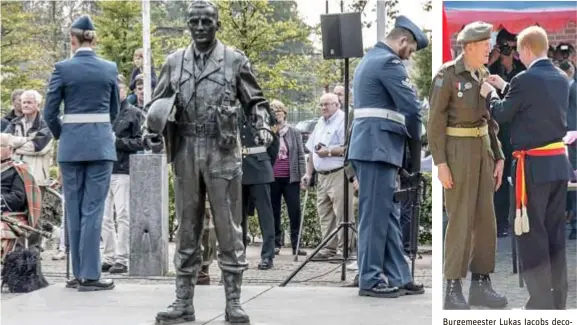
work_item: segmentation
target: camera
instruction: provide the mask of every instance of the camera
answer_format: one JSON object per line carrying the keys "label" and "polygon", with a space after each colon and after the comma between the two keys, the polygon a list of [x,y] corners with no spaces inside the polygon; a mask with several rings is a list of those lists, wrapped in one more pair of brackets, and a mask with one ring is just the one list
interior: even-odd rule
{"label": "camera", "polygon": [[506,56],[512,55],[511,54],[512,52],[516,50],[516,46],[511,46],[507,43],[506,42],[499,45],[499,47],[500,53]]}

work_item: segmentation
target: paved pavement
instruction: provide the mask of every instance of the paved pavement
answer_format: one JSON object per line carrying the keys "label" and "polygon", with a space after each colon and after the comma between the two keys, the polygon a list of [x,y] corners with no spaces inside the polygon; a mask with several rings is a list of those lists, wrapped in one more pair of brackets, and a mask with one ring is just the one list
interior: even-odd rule
{"label": "paved pavement", "polygon": [[[249,246],[247,250],[247,256],[250,268],[244,273],[244,283],[254,285],[278,285],[284,280],[304,261],[306,257],[299,257],[299,262],[294,262],[294,256],[292,256],[290,248],[284,248],[274,261],[275,265],[273,269],[264,271],[256,269],[260,259],[260,246]],[[341,269],[340,264],[333,264],[325,262],[309,262],[295,277],[288,286],[321,286],[340,287],[348,282],[341,282]],[[63,282],[65,278],[65,261],[52,261],[51,257],[56,251],[44,251],[43,256],[43,272],[51,282]],[[169,266],[169,277],[154,277],[138,278],[125,275],[103,275],[114,279],[118,279],[128,283],[145,283],[154,282],[173,283],[174,267],[172,262],[175,246],[172,242],[169,246],[170,261]],[[426,287],[430,288],[432,283],[431,276],[431,262],[430,248],[424,246],[423,250],[430,252],[422,255],[422,259],[416,260],[415,275],[416,280],[423,283]],[[215,261],[211,266],[210,273],[213,283],[218,283],[220,279],[220,271]],[[347,281],[352,281],[355,273],[347,270]],[[304,249],[310,254],[313,249]]]}
{"label": "paved pavement", "polygon": [[[524,305],[529,297],[526,287],[519,287],[518,274],[513,274],[512,261],[511,239],[508,237],[506,238],[499,238],[498,241],[495,273],[491,275],[493,287],[497,292],[506,296],[509,302],[509,308],[519,308]],[[569,285],[567,305],[567,309],[577,309],[577,240],[567,241],[567,242],[568,281]],[[466,298],[468,296],[469,284],[468,279],[464,284],[464,292]],[[443,291],[446,285],[443,284]]]}
{"label": "paved pavement", "polygon": [[[284,249],[275,260],[274,270],[261,271],[256,269],[260,254],[260,248],[252,245],[247,251],[250,268],[245,274],[242,297],[244,307],[252,318],[252,325],[288,325],[325,324],[338,325],[351,324],[368,325],[381,324],[384,318],[392,324],[429,324],[431,320],[431,254],[425,254],[418,260],[415,272],[417,280],[423,282],[428,289],[424,295],[391,299],[378,299],[357,296],[357,289],[340,287],[348,283],[340,281],[341,273],[339,264],[320,262],[310,262],[285,288],[277,287],[305,258],[299,258],[300,262],[294,262],[289,249]],[[2,294],[2,304],[1,321],[3,325],[66,325],[70,324],[145,325],[153,324],[155,313],[170,304],[174,297],[173,276],[161,277],[138,278],[125,276],[109,276],[114,279],[118,286],[112,291],[90,293],[80,293],[74,290],[64,288],[65,262],[49,259],[55,251],[44,251],[43,256],[43,269],[52,285],[42,290],[26,294]],[[218,283],[220,271],[214,262],[210,270],[214,285],[197,287],[195,303],[197,314],[197,322],[188,324],[223,324],[224,290]],[[352,280],[354,273],[349,271],[347,275],[348,281]],[[170,254],[174,253],[174,245],[170,244]],[[170,273],[175,271],[171,262]]]}
{"label": "paved pavement", "polygon": [[[350,325],[367,325],[382,324],[385,319],[387,324],[421,325],[431,323],[432,313],[430,292],[419,296],[407,296],[395,299],[382,299],[358,297],[355,289],[323,287],[291,287],[243,286],[243,306],[252,319],[251,325],[304,325],[313,324]],[[121,283],[115,290],[101,292],[81,293],[56,284],[45,289],[3,301],[1,321],[3,325],[103,325],[153,325],[156,312],[166,307],[173,300],[174,290],[170,284],[143,285]],[[197,287],[195,302],[197,321],[189,324],[228,324],[223,321],[224,303],[224,290],[218,286]]]}

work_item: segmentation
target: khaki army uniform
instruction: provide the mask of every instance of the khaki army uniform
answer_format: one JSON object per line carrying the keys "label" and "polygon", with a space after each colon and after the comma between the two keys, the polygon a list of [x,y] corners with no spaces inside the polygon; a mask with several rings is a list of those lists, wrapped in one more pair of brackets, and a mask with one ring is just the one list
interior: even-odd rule
{"label": "khaki army uniform", "polygon": [[446,162],[451,172],[454,187],[445,190],[445,205],[449,219],[445,239],[444,272],[445,279],[460,279],[466,277],[468,267],[473,274],[488,274],[493,272],[495,265],[496,235],[496,227],[493,197],[496,184],[493,175],[496,161],[504,159],[500,144],[497,138],[498,126],[490,117],[486,101],[480,94],[481,85],[489,73],[485,67],[472,72],[466,65],[462,55],[455,60],[447,63],[442,67],[433,81],[427,135],[435,166]]}

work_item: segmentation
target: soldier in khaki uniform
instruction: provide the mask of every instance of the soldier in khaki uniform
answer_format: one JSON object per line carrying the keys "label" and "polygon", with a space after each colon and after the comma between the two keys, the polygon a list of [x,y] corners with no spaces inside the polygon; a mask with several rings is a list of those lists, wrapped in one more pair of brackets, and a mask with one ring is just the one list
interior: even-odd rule
{"label": "soldier in khaki uniform", "polygon": [[[449,219],[445,235],[444,275],[447,281],[445,301],[445,309],[470,309],[470,304],[495,308],[502,308],[507,305],[507,299],[492,290],[489,274],[495,270],[496,226],[493,198],[494,192],[501,184],[504,159],[500,143],[497,138],[498,126],[491,118],[487,108],[485,98],[480,95],[481,84],[490,75],[485,66],[489,57],[492,25],[481,22],[475,22],[465,26],[456,39],[463,49],[463,53],[455,60],[443,65],[433,80],[427,135],[434,163],[438,168],[439,178],[444,188],[445,204]],[[461,279],[466,277],[468,268],[472,274],[468,304],[462,293]]]}

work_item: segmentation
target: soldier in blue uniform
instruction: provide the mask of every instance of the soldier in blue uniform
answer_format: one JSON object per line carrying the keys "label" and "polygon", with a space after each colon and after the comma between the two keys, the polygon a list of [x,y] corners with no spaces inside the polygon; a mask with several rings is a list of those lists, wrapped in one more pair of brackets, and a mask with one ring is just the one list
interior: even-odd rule
{"label": "soldier in blue uniform", "polygon": [[[406,142],[409,137],[420,140],[421,132],[420,105],[405,68],[401,61],[409,59],[411,54],[428,46],[428,39],[417,26],[404,16],[399,16],[395,23],[395,27],[383,41],[379,41],[363,58],[356,69],[354,79],[354,118],[348,157],[351,161],[356,172],[359,185],[359,235],[358,246],[359,282],[359,295],[386,298],[410,294],[424,294],[423,285],[413,281],[407,262],[404,258],[400,225],[400,204],[394,201],[394,195],[398,182],[398,170],[402,165]],[[383,281],[383,274],[388,281]]]}
{"label": "soldier in blue uniform", "polygon": [[[63,182],[72,265],[74,278],[67,282],[67,287],[85,291],[107,290],[115,287],[113,281],[101,279],[100,239],[105,200],[109,187],[113,164],[116,160],[115,137],[112,130],[111,123],[118,113],[119,99],[117,80],[118,73],[116,64],[97,57],[93,49],[96,38],[96,33],[90,17],[85,15],[77,19],[71,26],[71,47],[74,52],[73,58],[56,63],[51,77],[44,110],[44,118],[55,139],[60,139],[57,156],[60,167]],[[64,115],[60,118],[60,105],[64,101]]]}

